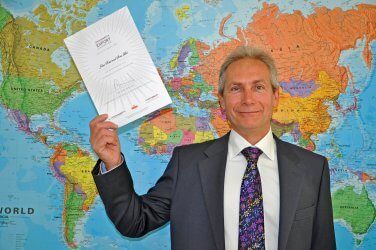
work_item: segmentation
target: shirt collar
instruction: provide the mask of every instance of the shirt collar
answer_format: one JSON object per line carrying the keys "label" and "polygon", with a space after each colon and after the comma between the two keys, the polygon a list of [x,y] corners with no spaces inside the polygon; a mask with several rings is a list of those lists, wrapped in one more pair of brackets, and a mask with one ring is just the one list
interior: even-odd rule
{"label": "shirt collar", "polygon": [[270,160],[274,161],[275,157],[276,147],[275,142],[271,129],[269,129],[269,131],[259,142],[254,145],[251,144],[244,138],[235,131],[231,129],[228,145],[228,156],[232,159],[240,154],[243,149],[247,147],[256,147],[262,150],[262,151]]}

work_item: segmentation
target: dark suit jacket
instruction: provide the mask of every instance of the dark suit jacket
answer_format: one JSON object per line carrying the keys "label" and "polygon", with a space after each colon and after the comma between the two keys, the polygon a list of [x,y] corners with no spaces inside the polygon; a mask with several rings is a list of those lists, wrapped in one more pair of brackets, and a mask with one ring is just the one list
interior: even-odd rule
{"label": "dark suit jacket", "polygon": [[[93,171],[93,176],[109,217],[119,231],[124,235],[130,237],[139,237],[161,226],[170,221],[172,249],[225,249],[223,196],[224,190],[224,181],[228,144],[229,134],[223,137],[215,140],[199,144],[176,147],[164,174],[146,195],[138,196],[134,191],[132,178],[125,164],[104,175],[98,175],[99,169],[99,160]],[[278,249],[321,249],[335,249],[335,241],[330,190],[328,163],[324,157],[280,140],[275,137],[277,149],[280,184],[280,215]]]}

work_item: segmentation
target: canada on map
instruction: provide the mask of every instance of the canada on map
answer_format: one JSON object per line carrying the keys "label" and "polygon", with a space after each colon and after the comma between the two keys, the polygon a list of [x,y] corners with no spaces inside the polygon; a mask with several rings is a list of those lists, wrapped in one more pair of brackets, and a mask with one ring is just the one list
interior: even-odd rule
{"label": "canada on map", "polygon": [[281,1],[195,0],[188,1],[82,0],[73,1],[53,0],[0,0],[0,249],[171,249],[169,223],[139,239],[132,239],[121,236],[107,217],[91,174],[97,158],[89,143],[89,122],[98,114],[63,41],[67,37],[123,7],[127,6],[173,101],[169,106],[119,129],[121,146],[134,181],[135,190],[140,194],[147,192],[164,172],[173,150],[177,146],[211,140],[226,134],[231,128],[219,106],[217,98],[219,68],[227,54],[239,45],[252,45],[266,50],[275,60],[278,71],[280,103],[273,113],[272,130],[276,136],[299,146],[326,156],[329,162],[336,243],[338,249],[376,249],[376,140],[376,116],[373,107],[376,96],[376,4],[374,0]]}

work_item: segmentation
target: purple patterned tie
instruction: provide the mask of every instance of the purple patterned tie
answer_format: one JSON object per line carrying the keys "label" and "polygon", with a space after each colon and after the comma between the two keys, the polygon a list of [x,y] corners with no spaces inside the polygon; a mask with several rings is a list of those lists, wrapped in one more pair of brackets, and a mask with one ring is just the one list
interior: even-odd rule
{"label": "purple patterned tie", "polygon": [[262,188],[260,175],[257,166],[257,162],[259,157],[262,153],[261,149],[249,147],[242,150],[241,152],[245,157],[247,161],[247,166],[242,181],[240,196],[239,221],[239,249],[265,249],[264,219]]}

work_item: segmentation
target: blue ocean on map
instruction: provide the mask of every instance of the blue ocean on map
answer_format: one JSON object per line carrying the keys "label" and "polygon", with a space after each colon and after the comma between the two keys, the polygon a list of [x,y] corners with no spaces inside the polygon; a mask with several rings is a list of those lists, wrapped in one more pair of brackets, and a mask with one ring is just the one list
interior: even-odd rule
{"label": "blue ocean on map", "polygon": [[[0,172],[2,189],[13,190],[7,197],[2,196],[0,200],[1,207],[21,210],[22,207],[26,212],[29,208],[33,209],[33,213],[27,216],[20,214],[11,214],[7,215],[1,214],[1,227],[8,225],[6,230],[0,229],[0,249],[17,249],[16,245],[23,246],[27,249],[35,249],[41,247],[41,242],[50,246],[57,246],[57,249],[66,249],[61,238],[61,210],[63,199],[63,186],[52,177],[48,167],[49,165],[49,157],[43,157],[53,153],[43,145],[30,136],[17,129],[12,122],[5,122],[10,120],[6,109],[0,108]],[[3,136],[9,133],[13,135],[11,137]],[[12,241],[8,237],[13,237]],[[30,237],[33,237],[31,242]]]}
{"label": "blue ocean on map", "polygon": [[[6,76],[8,61],[0,45],[0,146],[0,240],[0,249],[74,249],[67,243],[66,234],[67,228],[64,221],[66,194],[65,184],[55,176],[51,168],[51,158],[55,152],[55,146],[63,144],[75,145],[90,156],[93,161],[98,160],[89,143],[90,130],[89,123],[98,114],[82,82],[81,88],[66,99],[52,114],[37,114],[29,117],[29,131],[20,129],[13,111],[3,104],[1,92]],[[140,1],[118,0],[95,1],[1,0],[0,6],[9,11],[14,18],[24,17],[35,24],[39,31],[47,32],[48,28],[39,26],[44,22],[34,12],[42,3],[47,11],[57,14],[55,22],[50,24],[59,26],[57,19],[66,15],[75,6],[79,9],[72,12],[66,27],[67,35],[72,34],[74,20],[83,21],[83,25],[89,25],[123,7],[128,7],[156,66],[161,72],[166,84],[174,77],[189,77],[193,69],[187,65],[182,73],[172,70],[171,61],[190,38],[208,45],[210,51],[223,43],[237,40],[241,30],[253,21],[253,16],[264,8],[265,1],[222,1],[218,0],[192,1]],[[376,192],[376,140],[376,115],[375,111],[376,91],[376,41],[369,42],[364,34],[355,40],[352,47],[341,51],[338,64],[346,68],[348,83],[345,91],[339,95],[337,101],[325,101],[331,118],[331,125],[325,132],[311,137],[315,147],[315,152],[325,155],[329,159],[332,194],[347,186],[354,186],[355,193],[359,193],[365,187],[375,210]],[[139,239],[133,239],[121,236],[107,216],[101,198],[97,194],[93,203],[78,220],[71,232],[78,249],[171,249],[169,223]],[[148,154],[140,144],[140,127],[150,117],[144,117],[119,129],[121,148],[133,178],[135,190],[140,194],[146,193],[164,172],[170,158],[169,153]],[[341,11],[356,10],[359,3],[375,4],[375,0],[307,1],[266,1],[277,5],[281,13],[300,13],[304,19],[315,12],[317,7],[325,7],[331,10],[338,7]],[[342,219],[334,221],[337,249],[376,249],[376,225],[375,220],[364,235],[356,235],[349,224]],[[211,117],[211,110],[199,105],[203,102],[216,101],[216,93],[203,92],[193,105],[180,95],[173,96],[173,104],[168,107],[181,117]],[[64,74],[73,64],[62,41],[48,58],[61,69],[64,81],[69,78]],[[364,54],[367,45],[373,57],[371,66],[367,65]],[[294,143],[298,143],[291,133],[285,133],[281,138]],[[202,75],[196,74],[195,81],[206,81]],[[32,61],[26,61],[16,66],[33,65]],[[296,85],[303,85],[304,81],[297,80]],[[209,124],[213,133],[217,135],[213,125]],[[55,3],[63,5],[53,10]],[[345,39],[345,37],[336,37],[333,33],[333,39]],[[90,11],[84,8],[92,4]],[[30,31],[26,30],[22,35],[28,35]],[[37,72],[43,74],[41,67]],[[316,86],[309,91],[315,92]],[[225,24],[223,19],[229,17]]]}
{"label": "blue ocean on map", "polygon": [[[146,192],[157,180],[162,174],[167,165],[166,157],[148,156],[140,150],[133,150],[137,147],[138,127],[142,121],[137,121],[124,127],[120,128],[119,136],[121,140],[122,150],[127,160],[127,164],[132,174],[135,186],[135,190],[141,194]],[[84,232],[88,235],[95,235],[99,239],[95,245],[88,246],[89,248],[94,247],[97,249],[106,249],[107,245],[120,246],[125,246],[134,249],[144,249],[153,245],[158,249],[162,247],[160,242],[164,242],[163,245],[167,244],[169,236],[169,226],[167,225],[158,231],[161,231],[144,236],[142,241],[123,238],[116,230],[105,214],[103,204],[98,196],[94,207],[90,212],[90,216],[85,224]],[[63,128],[68,131],[72,131],[79,137],[71,137],[75,141],[79,140],[81,146],[86,145],[85,149],[90,151],[89,138],[89,123],[97,114],[93,105],[87,92],[78,95],[63,106],[59,112],[59,122]],[[98,228],[97,224],[106,226]],[[137,159],[143,159],[141,162]]]}
{"label": "blue ocean on map", "polygon": [[[376,121],[376,117],[373,108],[372,109],[376,95],[376,72],[373,70],[369,71],[366,67],[363,62],[358,61],[362,52],[362,49],[349,51],[350,53],[344,52],[345,56],[343,58],[342,64],[349,65],[353,72],[353,79],[357,86],[364,86],[357,98],[359,99],[358,104],[360,108],[356,111],[355,110],[348,113],[341,120],[340,126],[330,133],[321,135],[317,147],[317,151],[322,153],[330,158],[329,162],[331,167],[337,169],[341,166],[345,168],[341,170],[337,170],[336,174],[331,176],[333,182],[337,180],[346,180],[346,183],[361,187],[357,180],[352,181],[354,174],[350,172],[365,171],[376,175],[376,168],[367,166],[373,166],[376,160],[376,156],[374,153],[376,149],[376,142],[372,139],[376,133],[376,129],[374,125]],[[351,249],[354,247],[362,249],[373,249],[375,246],[376,229],[375,225],[372,226],[360,245],[357,245],[353,235],[341,222],[336,222],[335,229],[338,249]],[[345,107],[351,106],[354,101],[354,95],[349,88],[345,94],[339,97],[339,103]],[[340,147],[343,158],[334,156],[329,149],[327,151],[327,146],[333,138]],[[373,41],[371,49],[376,55],[376,43]],[[375,68],[376,60],[374,57],[372,63],[372,68]],[[367,187],[375,192],[375,186],[371,185]],[[351,147],[345,146],[340,145],[351,145]],[[332,193],[334,188],[337,188],[332,186]]]}

